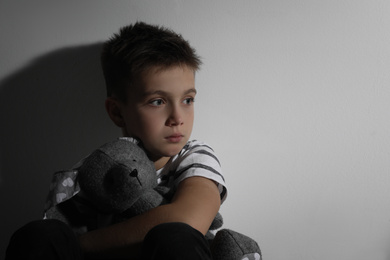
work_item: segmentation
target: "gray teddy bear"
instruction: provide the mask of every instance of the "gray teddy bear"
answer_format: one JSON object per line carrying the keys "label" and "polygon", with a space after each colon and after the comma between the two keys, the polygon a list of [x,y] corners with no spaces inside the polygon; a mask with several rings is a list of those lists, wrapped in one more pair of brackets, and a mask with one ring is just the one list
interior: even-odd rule
{"label": "gray teddy bear", "polygon": [[[64,202],[51,207],[46,213],[46,218],[53,218],[61,220],[70,225],[76,233],[82,233],[144,213],[150,209],[169,202],[174,192],[166,187],[157,185],[157,178],[154,166],[145,153],[131,138],[119,138],[111,142],[105,144],[86,157],[77,169],[76,181],[80,187],[81,192]],[[222,216],[218,213],[211,226],[206,236],[210,244],[213,260],[261,260],[261,252],[257,243],[252,239],[244,235],[229,229],[221,229],[223,221]]]}

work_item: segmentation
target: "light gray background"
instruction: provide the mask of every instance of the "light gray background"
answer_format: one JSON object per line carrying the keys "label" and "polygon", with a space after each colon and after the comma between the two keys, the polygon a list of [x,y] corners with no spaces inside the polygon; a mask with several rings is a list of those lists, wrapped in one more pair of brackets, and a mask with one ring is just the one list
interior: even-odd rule
{"label": "light gray background", "polygon": [[222,207],[226,227],[245,233],[259,242],[266,260],[294,259],[390,259],[390,72],[390,1],[369,0],[293,1],[289,0],[241,1],[230,0],[210,1],[27,1],[1,0],[0,5],[0,141],[1,258],[4,253],[8,238],[15,229],[26,222],[40,217],[52,172],[67,168],[101,144],[118,136],[121,132],[111,124],[103,108],[105,93],[99,62],[99,45],[122,26],[138,20],[170,27],[187,38],[203,58],[204,65],[197,77],[196,125],[192,136],[210,143],[220,157],[229,189],[228,199]]}

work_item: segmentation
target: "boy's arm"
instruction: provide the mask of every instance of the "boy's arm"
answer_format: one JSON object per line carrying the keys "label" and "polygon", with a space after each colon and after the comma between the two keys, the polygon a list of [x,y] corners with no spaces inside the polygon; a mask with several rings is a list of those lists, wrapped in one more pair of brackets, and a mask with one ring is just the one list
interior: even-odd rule
{"label": "boy's arm", "polygon": [[140,253],[140,248],[143,240],[148,231],[158,224],[170,222],[182,222],[188,224],[205,235],[211,223],[218,211],[221,203],[219,191],[214,181],[201,177],[191,177],[184,180],[180,183],[173,199],[171,203],[157,207],[143,214],[108,227],[92,231],[84,234],[79,237],[80,245],[86,256],[93,256],[94,258],[119,257],[138,257]]}

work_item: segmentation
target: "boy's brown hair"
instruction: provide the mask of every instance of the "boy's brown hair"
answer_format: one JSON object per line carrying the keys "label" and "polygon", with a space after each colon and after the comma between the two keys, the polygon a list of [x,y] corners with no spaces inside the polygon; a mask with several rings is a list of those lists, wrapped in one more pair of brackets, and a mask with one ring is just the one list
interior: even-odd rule
{"label": "boy's brown hair", "polygon": [[185,39],[180,35],[167,28],[151,25],[142,22],[138,22],[133,25],[126,26],[120,29],[119,33],[114,35],[113,37],[104,43],[101,58],[102,67],[106,83],[107,95],[109,97],[114,96],[124,102],[126,102],[126,89],[130,86],[145,72],[153,68],[162,69],[167,69],[172,67],[185,65],[194,70],[194,72],[198,70],[201,64],[200,58],[195,51]]}

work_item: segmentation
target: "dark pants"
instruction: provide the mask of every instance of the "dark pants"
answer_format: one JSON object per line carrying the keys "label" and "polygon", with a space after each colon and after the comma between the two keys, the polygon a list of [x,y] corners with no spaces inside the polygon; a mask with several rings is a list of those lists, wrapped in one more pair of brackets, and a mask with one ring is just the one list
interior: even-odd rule
{"label": "dark pants", "polygon": [[151,230],[144,239],[143,248],[143,260],[157,259],[162,260],[211,260],[212,258],[208,243],[202,233],[188,225],[183,223],[165,223],[157,226]]}
{"label": "dark pants", "polygon": [[[30,223],[24,226],[15,232],[11,238],[6,253],[6,260],[16,260],[25,259],[30,260],[35,259],[46,260],[44,259],[57,260],[79,260],[83,259],[77,238],[71,229],[65,224],[57,220],[39,220]],[[165,223],[157,226],[150,231],[145,238],[142,249],[143,253],[142,260],[150,260],[157,259],[162,260],[166,259],[175,260],[181,259],[192,260],[207,260],[211,258],[208,242],[200,232],[188,225],[183,223]]]}
{"label": "dark pants", "polygon": [[45,259],[78,260],[82,259],[78,241],[72,230],[63,222],[56,220],[37,220],[29,223],[15,232],[11,238],[6,253],[6,260],[17,260],[24,259],[28,260],[39,259]]}

